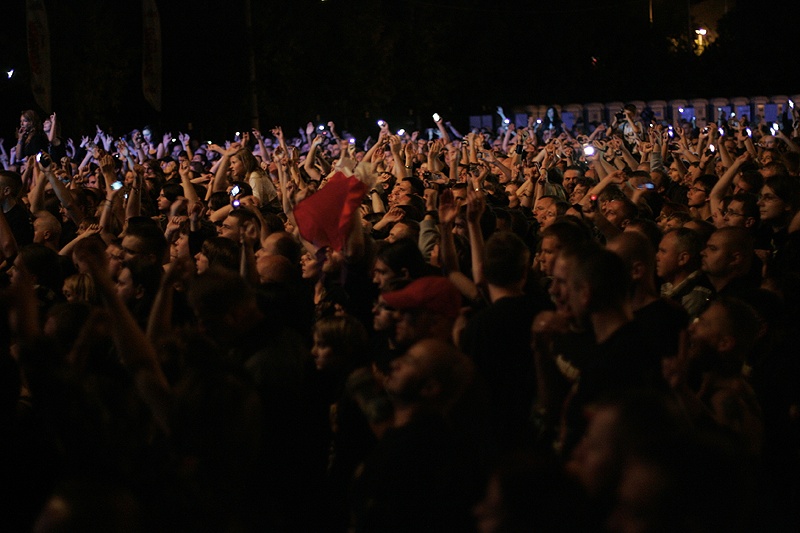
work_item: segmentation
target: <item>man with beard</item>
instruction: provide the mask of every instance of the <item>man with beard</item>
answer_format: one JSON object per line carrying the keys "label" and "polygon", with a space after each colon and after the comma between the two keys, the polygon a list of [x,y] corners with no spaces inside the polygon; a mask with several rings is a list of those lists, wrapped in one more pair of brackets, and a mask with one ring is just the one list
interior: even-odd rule
{"label": "man with beard", "polygon": [[[761,409],[752,388],[743,375],[744,361],[756,342],[759,326],[757,316],[751,307],[740,300],[732,298],[720,298],[712,303],[690,326],[688,351],[665,365],[665,376],[684,399],[690,409],[694,409],[694,414],[701,418],[709,416],[719,425],[728,429],[738,436],[745,450],[756,456],[762,448],[763,428]],[[699,385],[690,385],[690,381],[698,381]]]}
{"label": "man with beard", "polygon": [[354,530],[358,532],[466,531],[471,529],[470,509],[478,501],[484,481],[477,463],[479,457],[467,433],[453,429],[459,426],[457,420],[471,419],[476,412],[465,413],[465,418],[452,416],[454,408],[471,386],[474,378],[474,369],[469,359],[451,345],[440,340],[426,339],[415,344],[402,356],[394,360],[384,385],[394,409],[394,425],[387,431],[375,450],[355,475],[353,493]]}

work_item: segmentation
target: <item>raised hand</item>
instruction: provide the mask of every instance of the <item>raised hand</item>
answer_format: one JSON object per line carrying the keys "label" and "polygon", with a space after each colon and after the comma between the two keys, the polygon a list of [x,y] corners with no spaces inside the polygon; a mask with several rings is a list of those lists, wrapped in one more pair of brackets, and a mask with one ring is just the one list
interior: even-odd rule
{"label": "raised hand", "polygon": [[443,226],[450,226],[454,223],[458,210],[452,190],[448,188],[443,191],[440,196],[438,209],[439,221]]}

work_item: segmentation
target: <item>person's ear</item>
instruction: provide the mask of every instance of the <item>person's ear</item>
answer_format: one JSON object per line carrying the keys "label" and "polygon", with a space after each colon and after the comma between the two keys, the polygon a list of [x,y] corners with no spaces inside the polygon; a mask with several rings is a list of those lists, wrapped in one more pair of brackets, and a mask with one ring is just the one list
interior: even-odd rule
{"label": "person's ear", "polygon": [[683,267],[688,264],[691,259],[691,255],[688,252],[684,251],[678,254],[678,266]]}
{"label": "person's ear", "polygon": [[639,280],[643,278],[645,274],[645,267],[642,261],[637,261],[632,264],[631,270],[631,277],[633,281]]}

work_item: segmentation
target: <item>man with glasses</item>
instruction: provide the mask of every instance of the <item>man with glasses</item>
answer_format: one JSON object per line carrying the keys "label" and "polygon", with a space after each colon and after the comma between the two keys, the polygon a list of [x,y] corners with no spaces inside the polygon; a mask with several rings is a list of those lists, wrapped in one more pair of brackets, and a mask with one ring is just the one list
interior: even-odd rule
{"label": "man with glasses", "polygon": [[758,225],[760,218],[758,204],[758,199],[754,194],[742,192],[734,195],[723,214],[723,222],[725,227],[743,227],[747,229],[754,230]]}
{"label": "man with glasses", "polygon": [[692,182],[692,187],[687,191],[688,204],[692,217],[696,219],[712,222],[712,213],[710,205],[710,192],[718,180],[717,176],[709,175],[701,175]]}

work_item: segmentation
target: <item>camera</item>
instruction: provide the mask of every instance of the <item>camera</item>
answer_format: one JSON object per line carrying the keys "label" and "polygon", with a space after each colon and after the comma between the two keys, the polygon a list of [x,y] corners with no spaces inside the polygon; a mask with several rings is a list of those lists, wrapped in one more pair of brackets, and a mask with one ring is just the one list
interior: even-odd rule
{"label": "camera", "polygon": [[618,122],[624,121],[626,116],[624,110],[621,110],[615,114],[615,117]]}

